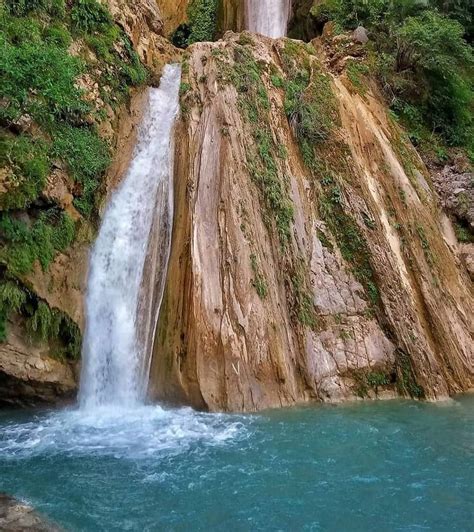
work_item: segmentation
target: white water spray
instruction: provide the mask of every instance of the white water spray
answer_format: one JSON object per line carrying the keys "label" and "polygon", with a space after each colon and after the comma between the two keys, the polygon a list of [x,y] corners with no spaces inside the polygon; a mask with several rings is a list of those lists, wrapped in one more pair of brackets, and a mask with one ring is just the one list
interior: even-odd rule
{"label": "white water spray", "polygon": [[113,196],[106,210],[99,234],[91,254],[86,303],[86,327],[84,339],[80,400],[81,407],[117,406],[129,407],[140,403],[144,398],[149,376],[149,364],[153,339],[164,289],[171,239],[173,190],[172,185],[172,140],[174,123],[179,107],[180,65],[167,65],[164,70],[160,87],[149,91],[148,109],[139,133],[139,138],[129,169],[120,186]]}
{"label": "white water spray", "polygon": [[272,38],[277,38],[284,37],[287,31],[287,27],[290,15],[291,0],[246,0],[246,11],[247,27],[249,31],[262,34]]}

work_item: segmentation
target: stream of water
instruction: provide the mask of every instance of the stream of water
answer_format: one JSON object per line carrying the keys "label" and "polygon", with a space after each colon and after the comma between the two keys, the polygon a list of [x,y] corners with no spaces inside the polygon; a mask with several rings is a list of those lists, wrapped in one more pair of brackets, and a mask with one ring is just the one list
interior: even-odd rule
{"label": "stream of water", "polygon": [[167,65],[164,70],[160,87],[149,90],[148,105],[130,167],[117,191],[113,195],[104,215],[102,224],[91,254],[86,301],[86,326],[82,359],[83,367],[81,379],[80,402],[85,410],[103,406],[129,407],[143,401],[148,382],[149,364],[152,346],[149,340],[153,338],[162,297],[168,262],[172,223],[172,131],[179,104],[178,99],[181,71],[179,65]]}
{"label": "stream of water", "polygon": [[246,0],[246,7],[247,27],[250,31],[268,36],[274,38],[285,37],[290,14],[291,0]]}

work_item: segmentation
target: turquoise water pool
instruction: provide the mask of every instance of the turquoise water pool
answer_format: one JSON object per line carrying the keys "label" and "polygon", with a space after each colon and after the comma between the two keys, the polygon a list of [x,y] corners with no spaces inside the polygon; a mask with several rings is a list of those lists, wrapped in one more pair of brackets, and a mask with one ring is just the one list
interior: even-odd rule
{"label": "turquoise water pool", "polygon": [[69,531],[240,530],[409,531],[472,531],[474,527],[474,396],[463,396],[447,403],[429,404],[400,401],[364,403],[340,406],[316,406],[266,412],[255,416],[198,414],[188,409],[166,410],[152,406],[128,410],[37,412],[2,411],[0,415],[0,490],[25,499]]}

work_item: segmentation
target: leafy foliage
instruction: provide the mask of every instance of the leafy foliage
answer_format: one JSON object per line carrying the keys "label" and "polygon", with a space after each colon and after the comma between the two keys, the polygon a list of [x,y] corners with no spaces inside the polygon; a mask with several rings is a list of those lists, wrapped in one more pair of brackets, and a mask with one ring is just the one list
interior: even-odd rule
{"label": "leafy foliage", "polygon": [[282,52],[283,66],[288,79],[284,82],[285,96],[285,111],[290,124],[295,132],[305,163],[309,167],[314,167],[314,149],[316,145],[328,139],[329,135],[339,120],[336,102],[329,77],[324,74],[315,58],[311,58],[311,51],[305,45],[288,40]]}
{"label": "leafy foliage", "polygon": [[73,179],[82,185],[82,195],[74,201],[79,211],[86,216],[90,216],[93,209],[94,196],[99,184],[99,179],[106,169],[110,162],[110,157],[107,145],[91,128],[79,128],[66,125],[57,131],[52,148],[52,155],[62,158],[67,164]]}
{"label": "leafy foliage", "polygon": [[56,309],[51,309],[46,302],[36,298],[29,290],[18,281],[11,277],[3,275],[0,284],[0,342],[6,341],[8,318],[14,314],[20,315],[24,318],[27,330],[32,340],[49,341],[52,348],[52,355],[58,358],[76,360],[80,354],[82,339],[79,328],[67,315]]}
{"label": "leafy foliage", "polygon": [[77,0],[71,5],[58,0],[37,0],[26,2],[9,0],[0,10],[3,31],[0,35],[0,75],[2,79],[0,94],[2,105],[0,119],[6,127],[0,135],[0,162],[7,170],[8,183],[7,192],[0,195],[0,204],[4,209],[27,208],[39,196],[53,161],[63,160],[71,170],[73,177],[80,185],[75,202],[84,215],[89,216],[93,213],[94,196],[99,181],[109,161],[109,147],[100,138],[91,120],[94,110],[93,105],[85,100],[83,90],[79,88],[78,78],[87,72],[93,75],[96,66],[69,54],[67,50],[75,34],[81,35],[96,53],[100,64],[101,80],[100,87],[109,87],[109,93],[103,89],[103,99],[112,103],[127,94],[129,86],[142,83],[147,75],[128,39],[114,23],[105,7],[95,0]]}
{"label": "leafy foliage", "polygon": [[[97,124],[103,117],[104,105],[100,100],[88,98],[82,87],[85,80],[96,82],[103,102],[113,106],[125,99],[131,86],[143,83],[148,75],[125,33],[116,25],[104,4],[96,0],[5,0],[0,3],[0,76],[2,80],[0,88],[0,160],[2,187],[0,194],[0,266],[2,277],[0,284],[0,342],[6,339],[6,325],[9,314],[18,313],[32,335],[59,345],[58,356],[77,357],[80,351],[80,331],[68,317],[41,301],[21,284],[37,262],[45,272],[57,253],[66,250],[74,241],[76,234],[75,222],[44,192],[47,179],[53,168],[67,170],[73,183],[74,205],[84,217],[94,220],[96,197],[101,179],[110,161],[109,145],[99,136]],[[81,53],[72,55],[68,49],[74,40]]]}
{"label": "leafy foliage", "polygon": [[43,140],[24,135],[8,136],[0,137],[0,166],[10,168],[10,174],[6,176],[9,183],[10,192],[0,196],[0,209],[22,209],[29,205],[39,194],[43,187],[50,168],[48,156],[48,146]]}
{"label": "leafy foliage", "polygon": [[82,94],[75,84],[76,77],[81,73],[82,67],[78,59],[67,54],[62,47],[54,43],[24,42],[17,44],[0,37],[0,75],[2,79],[2,85],[0,94],[6,103],[1,112],[1,118],[8,120],[14,120],[26,113],[41,125],[50,127],[54,126],[54,120],[61,119],[74,120],[79,115],[87,111],[88,107],[81,98]]}
{"label": "leafy foliage", "polygon": [[21,276],[30,272],[36,260],[40,262],[42,268],[46,271],[56,252],[65,250],[73,241],[75,234],[74,222],[64,213],[53,209],[42,213],[38,219],[29,227],[25,222],[14,218],[7,214],[0,215],[0,232],[2,236],[3,245],[0,254],[0,261],[4,264],[11,275]]}
{"label": "leafy foliage", "polygon": [[85,33],[90,33],[101,30],[112,24],[112,19],[110,14],[105,7],[95,0],[76,0],[71,10],[71,15],[72,26],[74,30]]}
{"label": "leafy foliage", "polygon": [[189,4],[187,12],[188,18],[188,23],[178,26],[171,38],[173,43],[177,47],[185,48],[190,45],[197,42],[205,42],[214,40],[217,32],[217,20],[218,4],[219,0],[192,0]]}
{"label": "leafy foliage", "polygon": [[360,230],[354,220],[344,211],[343,204],[343,195],[334,177],[328,176],[321,180],[323,191],[320,200],[320,214],[327,224],[337,243],[343,257],[351,266],[352,273],[357,280],[363,285],[372,304],[377,305],[380,297],[374,271],[371,264],[370,257],[370,252],[366,241]]}
{"label": "leafy foliage", "polygon": [[44,12],[52,16],[64,16],[65,10],[65,0],[4,0],[5,6],[10,13],[16,16],[26,16],[33,12]]}
{"label": "leafy foliage", "polygon": [[[334,21],[341,30],[350,30],[361,24],[369,31],[371,41],[369,48],[373,54],[372,66],[393,109],[409,129],[412,140],[416,143],[435,134],[448,145],[464,146],[470,151],[474,147],[474,93],[473,14],[472,2],[460,0],[325,0],[312,7],[311,16],[322,24],[328,20]],[[349,62],[348,75],[357,78],[353,65]]]}
{"label": "leafy foliage", "polygon": [[290,229],[293,218],[293,207],[287,191],[287,186],[284,179],[279,174],[276,159],[279,155],[279,151],[274,141],[268,126],[270,104],[265,85],[262,80],[263,68],[254,58],[250,49],[245,46],[240,46],[235,49],[234,58],[235,62],[229,76],[239,95],[239,104],[247,121],[251,125],[253,138],[256,146],[256,153],[248,157],[248,167],[252,178],[261,191],[267,210],[269,223],[274,222],[282,245],[284,246],[290,237]]}
{"label": "leafy foliage", "polygon": [[252,284],[256,291],[258,295],[262,300],[266,298],[268,291],[267,284],[263,275],[261,274],[256,254],[251,254],[250,258],[252,270],[254,274],[254,277],[252,281]]}

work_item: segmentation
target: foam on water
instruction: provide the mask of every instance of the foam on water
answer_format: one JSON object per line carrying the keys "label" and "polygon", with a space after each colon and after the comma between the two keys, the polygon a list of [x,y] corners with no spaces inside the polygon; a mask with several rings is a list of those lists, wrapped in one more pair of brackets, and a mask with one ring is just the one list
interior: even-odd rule
{"label": "foam on water", "polygon": [[290,14],[290,8],[291,0],[246,0],[246,7],[247,27],[250,31],[268,36],[274,38],[284,37],[286,35],[288,22]]}
{"label": "foam on water", "polygon": [[240,417],[226,415],[199,413],[187,408],[167,410],[158,406],[145,406],[119,409],[108,406],[93,409],[67,409],[62,411],[39,414],[24,422],[14,422],[3,425],[0,440],[0,454],[3,459],[12,459],[59,455],[72,456],[102,456],[138,460],[152,457],[173,456],[186,451],[194,444],[205,446],[218,446],[247,437]]}

